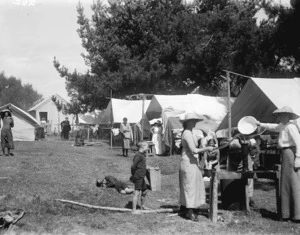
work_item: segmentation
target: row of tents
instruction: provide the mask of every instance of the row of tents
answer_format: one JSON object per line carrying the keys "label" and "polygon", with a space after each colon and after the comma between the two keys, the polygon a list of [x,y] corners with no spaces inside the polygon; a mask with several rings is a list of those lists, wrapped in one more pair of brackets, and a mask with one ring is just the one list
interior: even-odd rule
{"label": "row of tents", "polygon": [[[205,115],[209,118],[203,122],[198,123],[196,128],[201,129],[205,132],[212,131],[219,133],[223,133],[228,127],[228,106],[229,100],[225,97],[218,97],[206,96],[198,94],[190,94],[186,95],[154,95],[151,100],[129,100],[111,99],[107,107],[96,120],[92,118],[87,118],[91,124],[109,125],[111,126],[120,124],[125,116],[131,124],[135,124],[140,127],[142,119],[145,137],[151,128],[150,123],[152,119],[162,118],[165,133],[164,138],[166,144],[170,143],[171,130],[183,128],[178,119],[187,112],[193,112],[201,115]],[[296,113],[300,114],[300,78],[282,79],[256,78],[249,78],[247,82],[237,98],[230,98],[232,122],[232,126],[236,127],[239,120],[245,116],[252,116],[263,122],[275,122],[275,118],[271,113],[276,109],[286,105],[291,107]],[[9,105],[13,111],[13,115],[15,120],[15,126],[13,129],[14,140],[29,141],[35,139],[34,130],[40,123],[36,118],[12,104],[1,106],[0,111],[4,109]],[[85,119],[84,114],[80,119]]]}

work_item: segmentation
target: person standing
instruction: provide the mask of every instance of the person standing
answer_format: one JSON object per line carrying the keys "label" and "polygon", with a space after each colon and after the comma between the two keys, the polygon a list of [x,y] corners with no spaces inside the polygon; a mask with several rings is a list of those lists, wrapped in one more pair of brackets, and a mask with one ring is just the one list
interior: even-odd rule
{"label": "person standing", "polygon": [[162,131],[163,131],[162,128],[161,121],[158,120],[153,126],[150,130],[152,134],[152,141],[155,147],[156,154],[158,155],[162,155],[164,152],[163,148]]}
{"label": "person standing", "polygon": [[44,133],[43,132],[43,137],[41,138],[45,138],[45,137],[47,134],[47,122],[45,118],[42,118],[41,123],[41,127],[43,127]]}
{"label": "person standing", "polygon": [[[1,131],[1,144],[3,155],[7,156],[11,155],[13,156],[14,154],[10,152],[14,147],[13,137],[11,128],[15,127],[14,126],[14,121],[10,109],[6,109],[2,111],[1,112],[1,116],[3,124]],[[5,149],[7,149],[7,154],[5,153]]]}
{"label": "person standing", "polygon": [[267,130],[277,132],[279,133],[278,142],[278,146],[281,150],[282,157],[281,164],[281,183],[280,187],[281,203],[281,220],[290,220],[298,222],[300,221],[300,153],[300,135],[298,129],[293,121],[299,117],[290,107],[286,106],[281,108],[274,111],[273,114],[277,116],[279,120],[279,124],[265,123],[261,123],[257,120],[257,125],[267,129]]}
{"label": "person standing", "polygon": [[145,179],[147,171],[146,164],[146,152],[147,152],[149,148],[147,142],[143,141],[142,141],[138,143],[139,151],[135,154],[131,168],[131,175],[130,179],[134,184],[134,194],[132,203],[133,205],[133,213],[135,213],[137,208],[137,204],[140,198],[141,202],[141,209],[143,210],[147,208],[145,206],[144,208],[145,198],[147,193],[147,189],[149,189],[149,187],[146,182]]}
{"label": "person standing", "polygon": [[[204,165],[205,169],[209,170],[214,169],[215,169],[218,171],[220,171],[220,163],[219,165],[220,157],[220,152],[218,149],[214,149],[216,150],[210,151],[205,152],[203,156],[204,160]],[[216,147],[216,143],[215,139],[212,138],[207,141],[207,146]]]}
{"label": "person standing", "polygon": [[67,140],[69,139],[69,133],[71,129],[70,123],[68,119],[68,117],[66,117],[64,121],[61,122],[61,138]]}
{"label": "person standing", "polygon": [[179,173],[180,197],[179,202],[182,207],[187,209],[187,218],[193,221],[198,221],[197,215],[195,214],[194,209],[200,208],[204,206],[206,202],[206,195],[204,182],[202,176],[200,169],[199,154],[206,151],[213,151],[214,147],[209,146],[201,148],[198,148],[198,143],[196,136],[192,132],[193,128],[195,127],[196,123],[203,120],[193,113],[187,113],[184,118],[180,120],[183,124],[184,129],[182,135],[181,139],[182,151]]}
{"label": "person standing", "polygon": [[132,137],[132,133],[130,125],[127,121],[128,121],[126,117],[123,118],[123,123],[120,124],[120,133],[122,134],[123,138],[122,146],[123,154],[124,157],[128,157],[128,151],[130,148],[130,142]]}

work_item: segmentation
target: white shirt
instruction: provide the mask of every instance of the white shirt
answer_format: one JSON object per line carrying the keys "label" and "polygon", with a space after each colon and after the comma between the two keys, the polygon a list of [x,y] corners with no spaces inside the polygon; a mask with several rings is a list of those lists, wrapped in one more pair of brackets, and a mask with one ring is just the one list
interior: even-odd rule
{"label": "white shirt", "polygon": [[292,121],[289,121],[289,122],[285,124],[281,123],[277,124],[265,123],[261,123],[260,126],[266,128],[271,131],[278,132],[279,132],[278,145],[281,148],[296,146],[296,157],[300,157],[300,134],[297,127],[296,126]]}

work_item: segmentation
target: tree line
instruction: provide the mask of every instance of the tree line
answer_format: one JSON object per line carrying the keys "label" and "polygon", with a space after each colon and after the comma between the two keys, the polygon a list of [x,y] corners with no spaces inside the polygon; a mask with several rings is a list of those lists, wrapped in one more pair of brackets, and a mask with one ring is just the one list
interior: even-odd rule
{"label": "tree line", "polygon": [[[123,98],[127,95],[140,93],[155,94],[185,94],[198,87],[202,94],[212,95],[221,94],[224,90],[226,83],[220,75],[224,74],[223,70],[228,70],[254,77],[288,77],[300,75],[300,37],[297,33],[300,14],[300,0],[291,0],[291,8],[275,5],[271,1],[263,0],[196,0],[190,4],[186,4],[181,0],[110,0],[107,6],[98,1],[91,6],[93,13],[91,19],[85,16],[83,7],[78,4],[78,33],[86,52],[82,55],[89,70],[84,73],[71,71],[60,63],[58,59],[54,59],[54,65],[59,73],[66,81],[66,88],[73,104],[83,112],[87,110],[106,107],[111,91],[114,98]],[[245,79],[241,79],[237,76],[231,75],[233,91],[239,90],[245,84]],[[268,17],[259,23],[254,16],[262,8]]]}
{"label": "tree line", "polygon": [[34,105],[34,103],[42,98],[42,95],[37,92],[37,91],[33,89],[32,85],[28,83],[26,84],[22,84],[22,81],[13,76],[6,76],[4,72],[0,72],[0,106],[7,105],[5,104],[11,103],[22,109],[26,111]]}

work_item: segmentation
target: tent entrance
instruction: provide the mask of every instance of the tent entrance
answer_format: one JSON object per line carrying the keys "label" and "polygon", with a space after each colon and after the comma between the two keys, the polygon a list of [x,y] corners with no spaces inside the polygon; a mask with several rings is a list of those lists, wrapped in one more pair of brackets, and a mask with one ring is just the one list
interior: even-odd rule
{"label": "tent entrance", "polygon": [[39,112],[40,120],[41,120],[45,119],[47,122],[48,118],[48,113],[46,112]]}

